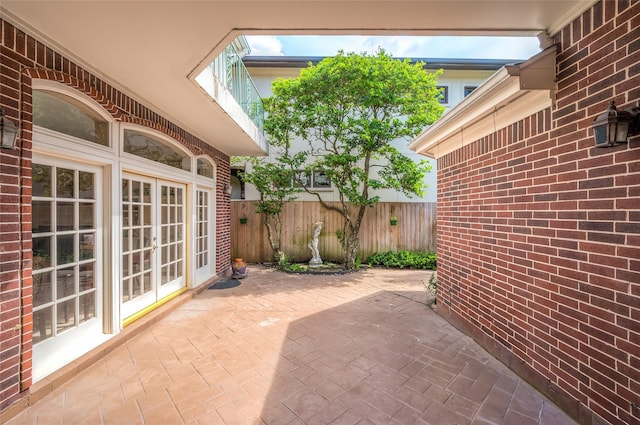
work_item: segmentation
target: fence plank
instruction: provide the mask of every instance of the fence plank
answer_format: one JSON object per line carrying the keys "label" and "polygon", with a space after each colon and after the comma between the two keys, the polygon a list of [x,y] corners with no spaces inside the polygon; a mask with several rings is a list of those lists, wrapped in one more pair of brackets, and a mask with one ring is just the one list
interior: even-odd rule
{"label": "fence plank", "polygon": [[[385,203],[381,202],[367,209],[360,230],[360,256],[365,262],[370,253],[400,250],[425,251],[436,252],[436,203]],[[311,252],[308,247],[313,231],[313,224],[318,221],[324,222],[318,245],[322,260],[341,262],[344,255],[335,231],[342,228],[342,217],[336,212],[325,210],[318,202],[302,201],[286,203],[283,214],[282,248],[292,261],[305,262],[311,258]],[[255,213],[255,208],[252,201],[235,201],[231,201],[231,250],[232,258],[241,258],[251,263],[272,262],[273,257],[262,215]],[[398,216],[397,226],[390,226],[390,216]],[[241,224],[239,218],[246,215],[248,219],[246,224]]]}

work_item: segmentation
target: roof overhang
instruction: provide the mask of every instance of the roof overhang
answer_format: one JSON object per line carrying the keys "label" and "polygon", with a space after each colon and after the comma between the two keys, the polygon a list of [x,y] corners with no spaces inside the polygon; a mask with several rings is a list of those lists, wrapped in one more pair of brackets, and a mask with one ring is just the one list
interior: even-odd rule
{"label": "roof overhang", "polygon": [[552,35],[593,5],[596,0],[422,0],[374,0],[365,2],[358,0],[253,0],[205,0],[197,1],[175,0],[84,0],[1,0],[0,11],[2,17],[71,59],[113,86],[152,108],[166,118],[226,153],[234,155],[260,154],[263,150],[256,141],[195,82],[195,77],[230,43],[240,34],[347,34],[428,35],[534,35],[545,32]]}
{"label": "roof overhang", "polygon": [[[496,71],[505,65],[517,62],[517,60],[501,59],[473,59],[461,58],[457,59],[443,58],[395,58],[400,60],[409,59],[411,63],[423,62],[425,69],[435,70],[439,69],[454,70],[492,70]],[[248,56],[243,58],[243,62],[247,68],[291,68],[300,69],[305,68],[310,64],[317,65],[326,56]]]}
{"label": "roof overhang", "polygon": [[409,144],[409,148],[419,153],[432,158],[438,158],[522,119],[532,115],[552,105],[555,97],[555,69],[556,47],[551,46],[532,58],[519,64],[505,66],[472,92],[469,96],[444,115]]}

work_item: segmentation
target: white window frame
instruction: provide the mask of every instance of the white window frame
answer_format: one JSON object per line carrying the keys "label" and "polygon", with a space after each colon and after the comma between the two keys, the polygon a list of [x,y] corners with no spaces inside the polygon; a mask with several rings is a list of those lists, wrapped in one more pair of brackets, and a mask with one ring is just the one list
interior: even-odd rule
{"label": "white window frame", "polygon": [[[60,158],[35,152],[31,162],[59,168],[66,168],[95,173],[96,177],[95,185],[96,195],[96,238],[95,242],[96,272],[94,277],[96,286],[96,318],[75,327],[75,331],[64,332],[54,338],[45,340],[34,346],[33,361],[34,381],[38,381],[52,372],[103,343],[111,336],[105,331],[110,315],[104,313],[105,296],[108,296],[108,280],[105,271],[108,265],[104,253],[104,223],[108,218],[103,208],[106,201],[103,190],[104,186],[105,172],[102,167],[91,164],[86,164],[82,158]],[[67,347],[64,351],[54,355],[50,354],[56,351],[51,347],[54,345],[62,345]],[[82,335],[82,344],[77,344],[78,334]],[[35,137],[34,144],[40,144],[39,140]]]}
{"label": "white window frame", "polygon": [[[112,160],[115,152],[115,140],[117,140],[117,125],[111,116],[104,108],[93,99],[77,90],[65,85],[54,81],[34,79],[32,83],[32,90],[38,90],[55,92],[80,102],[91,109],[109,123],[109,146],[105,146],[42,127],[35,125],[33,126],[34,138],[36,133],[42,138],[40,140],[44,142],[42,151],[53,153],[69,152],[69,144],[74,145],[74,153],[82,154],[95,158],[100,158],[104,160]],[[38,150],[34,143],[34,151]],[[90,162],[96,163],[95,159]]]}
{"label": "white window frame", "polygon": [[[207,156],[198,156],[194,159],[196,166],[194,170],[196,184],[194,187],[192,197],[193,201],[192,203],[193,213],[190,221],[194,230],[193,235],[197,230],[197,191],[207,191],[209,194],[209,259],[209,266],[201,269],[197,269],[197,261],[196,257],[198,253],[196,237],[192,237],[190,246],[192,263],[192,272],[195,277],[193,284],[195,286],[199,285],[216,276],[216,265],[217,257],[216,252],[217,224],[216,220],[217,208],[216,190],[217,174],[217,164]],[[203,159],[211,163],[213,170],[213,178],[206,177],[197,174],[197,159]]]}

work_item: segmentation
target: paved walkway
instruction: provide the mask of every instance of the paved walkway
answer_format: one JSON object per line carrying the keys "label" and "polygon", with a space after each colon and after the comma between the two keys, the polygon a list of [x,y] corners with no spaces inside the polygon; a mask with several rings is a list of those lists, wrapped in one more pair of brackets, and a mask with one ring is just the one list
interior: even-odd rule
{"label": "paved walkway", "polygon": [[310,424],[353,425],[470,424],[547,425],[576,424],[553,404],[424,305],[425,285],[431,272],[373,270],[340,276],[312,276],[290,275],[254,266],[238,288],[207,290],[182,305],[10,421],[9,425],[85,424],[148,425],[192,424],[289,425]]}

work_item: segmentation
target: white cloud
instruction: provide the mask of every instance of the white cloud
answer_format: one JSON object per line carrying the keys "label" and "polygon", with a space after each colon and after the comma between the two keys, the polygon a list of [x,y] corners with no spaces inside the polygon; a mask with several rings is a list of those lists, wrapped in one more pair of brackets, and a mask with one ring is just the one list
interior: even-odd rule
{"label": "white cloud", "polygon": [[253,56],[283,56],[284,54],[282,50],[282,44],[278,36],[251,36],[247,35],[246,38],[251,50],[250,54]]}
{"label": "white cloud", "polygon": [[539,43],[536,37],[457,37],[379,36],[247,36],[253,55],[319,56],[329,56],[334,55],[339,51],[362,53],[374,53],[380,47],[395,57],[438,58],[512,59],[526,59],[539,52]]}

